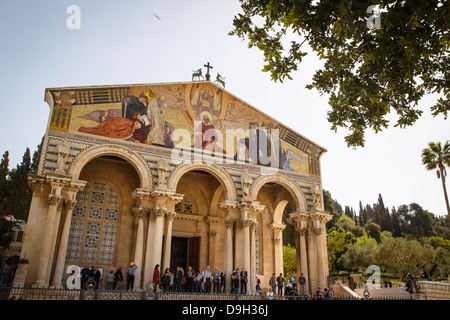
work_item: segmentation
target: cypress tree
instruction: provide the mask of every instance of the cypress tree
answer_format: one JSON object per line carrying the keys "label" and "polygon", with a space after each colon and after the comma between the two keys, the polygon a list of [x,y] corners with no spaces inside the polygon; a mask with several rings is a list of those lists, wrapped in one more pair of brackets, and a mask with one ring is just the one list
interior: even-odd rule
{"label": "cypress tree", "polygon": [[6,151],[3,155],[3,157],[0,163],[0,216],[7,215],[7,207],[9,196],[10,185],[9,176],[9,153],[10,152]]}

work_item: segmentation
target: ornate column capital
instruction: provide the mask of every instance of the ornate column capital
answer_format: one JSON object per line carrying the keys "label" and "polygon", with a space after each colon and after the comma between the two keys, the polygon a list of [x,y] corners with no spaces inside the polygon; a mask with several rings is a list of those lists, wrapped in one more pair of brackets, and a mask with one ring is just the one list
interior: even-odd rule
{"label": "ornate column capital", "polygon": [[217,234],[217,232],[215,231],[209,231],[208,233],[208,237],[211,238],[215,238]]}
{"label": "ornate column capital", "polygon": [[153,212],[156,217],[157,218],[164,217],[167,213],[168,212],[166,208],[158,207],[153,209]]}
{"label": "ornate column capital", "polygon": [[178,214],[174,211],[167,211],[167,213],[165,215],[167,221],[173,221],[175,217]]}
{"label": "ornate column capital", "polygon": [[48,204],[51,206],[59,206],[62,200],[62,197],[60,195],[56,195],[50,194],[48,198]]}
{"label": "ornate column capital", "polygon": [[315,234],[315,235],[319,236],[320,235],[324,232],[325,228],[322,226],[318,227],[314,227],[313,230]]}
{"label": "ornate column capital", "polygon": [[65,199],[63,203],[64,203],[65,207],[69,210],[73,210],[76,205],[77,201],[75,200],[69,199]]}
{"label": "ornate column capital", "polygon": [[295,228],[295,231],[296,235],[300,236],[301,237],[305,237],[307,235],[308,229],[306,228]]}
{"label": "ornate column capital", "polygon": [[253,220],[246,218],[242,218],[241,217],[240,222],[244,228],[248,228],[251,227],[251,226],[253,222]]}
{"label": "ornate column capital", "polygon": [[230,218],[226,218],[224,221],[225,225],[227,229],[229,228],[233,228],[234,224],[235,224],[236,220]]}

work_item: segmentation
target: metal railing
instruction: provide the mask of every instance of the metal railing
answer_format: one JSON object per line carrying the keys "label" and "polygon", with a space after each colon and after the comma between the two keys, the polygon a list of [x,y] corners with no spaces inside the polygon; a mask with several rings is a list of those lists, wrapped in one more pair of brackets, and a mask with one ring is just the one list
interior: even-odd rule
{"label": "metal railing", "polygon": [[[58,289],[54,288],[10,287],[5,288],[0,288],[0,300],[238,300],[247,301],[251,300],[255,301],[284,300],[360,300],[353,297],[336,297],[332,294],[328,297],[318,297],[311,295],[298,296],[296,295],[274,295],[271,299],[262,294],[240,294],[218,293],[198,293],[176,292],[156,292],[143,290],[139,291],[114,290],[76,289],[71,290],[63,288]],[[367,297],[367,299],[374,300],[405,300],[409,297],[396,297]]]}

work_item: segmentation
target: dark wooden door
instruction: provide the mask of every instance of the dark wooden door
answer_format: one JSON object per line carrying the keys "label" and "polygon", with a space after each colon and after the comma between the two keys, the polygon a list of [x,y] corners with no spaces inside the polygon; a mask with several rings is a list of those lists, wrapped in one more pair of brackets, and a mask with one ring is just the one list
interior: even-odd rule
{"label": "dark wooden door", "polygon": [[194,238],[189,238],[188,245],[188,265],[189,265],[195,270],[200,270],[200,264],[199,266],[200,258],[200,237],[192,237]]}

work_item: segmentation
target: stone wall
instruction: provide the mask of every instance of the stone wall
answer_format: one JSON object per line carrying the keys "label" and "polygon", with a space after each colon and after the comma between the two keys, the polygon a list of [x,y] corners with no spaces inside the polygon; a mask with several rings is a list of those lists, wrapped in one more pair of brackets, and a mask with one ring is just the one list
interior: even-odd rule
{"label": "stone wall", "polygon": [[427,281],[419,281],[420,287],[420,293],[413,295],[413,298],[419,300],[450,300],[450,283],[439,282]]}

